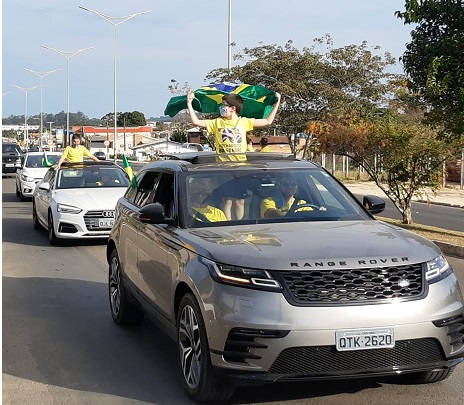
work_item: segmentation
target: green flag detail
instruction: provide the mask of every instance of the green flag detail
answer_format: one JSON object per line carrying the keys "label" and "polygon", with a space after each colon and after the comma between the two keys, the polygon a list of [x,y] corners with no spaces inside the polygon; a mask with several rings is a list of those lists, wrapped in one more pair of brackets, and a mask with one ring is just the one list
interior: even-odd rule
{"label": "green flag detail", "polygon": [[44,153],[42,159],[42,166],[45,167],[52,167],[54,163],[48,159],[48,158],[45,152]]}
{"label": "green flag detail", "polygon": [[137,183],[136,178],[131,167],[127,158],[126,155],[123,155],[123,163],[124,169],[128,176],[131,183],[132,188],[136,188],[137,187]]}

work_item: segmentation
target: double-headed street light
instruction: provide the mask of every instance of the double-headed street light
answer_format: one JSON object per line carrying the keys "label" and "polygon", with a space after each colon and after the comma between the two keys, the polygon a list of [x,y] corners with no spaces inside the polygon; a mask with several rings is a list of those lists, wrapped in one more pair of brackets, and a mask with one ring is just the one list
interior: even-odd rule
{"label": "double-headed street light", "polygon": [[43,48],[51,50],[66,58],[67,60],[67,122],[66,131],[65,146],[66,146],[71,143],[69,141],[68,143],[69,133],[69,115],[70,111],[69,100],[69,59],[74,56],[86,50],[92,49],[92,47],[85,48],[74,51],[64,51],[42,45]]}
{"label": "double-headed street light", "polygon": [[28,102],[28,93],[33,90],[39,87],[40,86],[28,87],[30,88],[15,85],[11,84],[11,86],[15,87],[24,92],[25,94],[25,107],[26,105],[25,112],[25,126],[23,138],[24,146],[27,147],[28,145],[28,129],[27,122]]}
{"label": "double-headed street light", "polygon": [[113,147],[114,161],[115,163],[117,158],[116,149],[117,125],[117,27],[123,23],[137,16],[151,12],[152,11],[146,11],[140,12],[125,16],[119,17],[114,17],[108,16],[99,12],[82,6],[78,6],[83,10],[91,12],[99,16],[114,26],[114,130]]}
{"label": "double-headed street light", "polygon": [[42,79],[47,76],[53,73],[62,69],[62,68],[57,69],[41,73],[30,69],[24,68],[23,69],[28,71],[34,74],[39,77],[40,77],[40,135],[42,138],[43,134],[43,90]]}

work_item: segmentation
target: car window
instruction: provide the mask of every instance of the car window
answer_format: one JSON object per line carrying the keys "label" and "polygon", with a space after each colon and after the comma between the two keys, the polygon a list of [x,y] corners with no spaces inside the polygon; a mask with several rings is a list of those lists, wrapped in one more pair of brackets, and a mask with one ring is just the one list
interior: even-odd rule
{"label": "car window", "polygon": [[[329,221],[370,219],[370,217],[353,197],[347,193],[341,185],[326,172],[320,169],[270,170],[256,170],[221,171],[204,173],[188,172],[185,176],[184,184],[181,190],[183,196],[180,200],[180,209],[184,218],[183,226],[187,227],[210,226],[219,226],[252,223],[283,222]],[[225,201],[230,198],[242,200],[244,205],[244,213],[241,219],[224,220],[223,215]],[[199,218],[198,211],[204,214],[208,213],[207,218]]]}
{"label": "car window", "polygon": [[137,186],[135,189],[127,191],[125,197],[131,202],[138,207],[142,207],[151,202],[153,202],[154,194],[155,190],[160,178],[160,173],[156,171],[148,171],[143,173],[143,175],[137,178]]}
{"label": "car window", "polygon": [[84,167],[84,186],[87,188],[101,188],[124,187],[128,187],[129,181],[124,171],[118,167],[114,166],[105,167],[99,166]]}
{"label": "car window", "polygon": [[174,175],[171,173],[162,173],[160,180],[156,186],[155,195],[153,201],[159,203],[163,206],[166,217],[174,218],[176,215],[174,197],[175,190],[174,189]]}
{"label": "car window", "polygon": [[49,169],[46,173],[43,179],[43,182],[48,182],[50,186],[50,190],[54,188],[54,181],[56,173],[57,172],[53,169]]}
{"label": "car window", "polygon": [[85,184],[84,170],[81,168],[67,168],[58,170],[58,177],[56,187],[58,189],[84,188]]}

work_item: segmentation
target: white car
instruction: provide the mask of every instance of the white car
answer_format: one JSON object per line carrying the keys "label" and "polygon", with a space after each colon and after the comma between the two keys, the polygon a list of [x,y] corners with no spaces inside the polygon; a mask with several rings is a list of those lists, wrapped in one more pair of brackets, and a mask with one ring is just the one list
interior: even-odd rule
{"label": "white car", "polygon": [[[21,201],[25,201],[26,198],[30,198],[32,197],[37,183],[42,180],[49,167],[44,165],[43,161],[44,157],[44,152],[31,152],[27,153],[21,166],[16,172],[16,195]],[[45,154],[49,162],[55,163],[59,160],[61,153],[55,153],[51,152]]]}
{"label": "white car", "polygon": [[123,169],[112,162],[101,162],[87,161],[83,163],[65,164],[57,171],[51,168],[37,185],[33,197],[33,225],[35,229],[45,228],[48,232],[50,243],[54,245],[59,245],[61,239],[91,239],[108,237],[114,222],[114,212],[117,200],[123,196],[129,184],[127,174]]}

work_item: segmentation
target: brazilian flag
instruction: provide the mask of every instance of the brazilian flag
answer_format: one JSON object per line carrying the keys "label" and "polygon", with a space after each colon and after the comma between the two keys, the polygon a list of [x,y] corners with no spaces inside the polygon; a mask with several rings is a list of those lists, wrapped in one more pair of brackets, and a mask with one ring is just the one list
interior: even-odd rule
{"label": "brazilian flag", "polygon": [[137,181],[132,169],[126,156],[127,155],[123,155],[123,163],[124,169],[128,176],[131,184],[131,187],[135,189],[136,187],[137,189]]}
{"label": "brazilian flag", "polygon": [[[244,99],[244,105],[239,115],[243,117],[254,118],[266,118],[272,110],[273,105],[278,101],[274,91],[262,86],[256,85],[228,83],[223,83],[211,84],[200,88],[194,91],[195,97],[192,104],[194,110],[204,113],[220,113],[219,109],[222,101],[222,97],[227,94],[238,94]],[[165,109],[164,114],[173,117],[180,111],[187,108],[187,95],[172,97]]]}
{"label": "brazilian flag", "polygon": [[54,163],[53,161],[49,160],[47,155],[44,151],[43,155],[42,160],[41,162],[43,167],[52,167]]}

